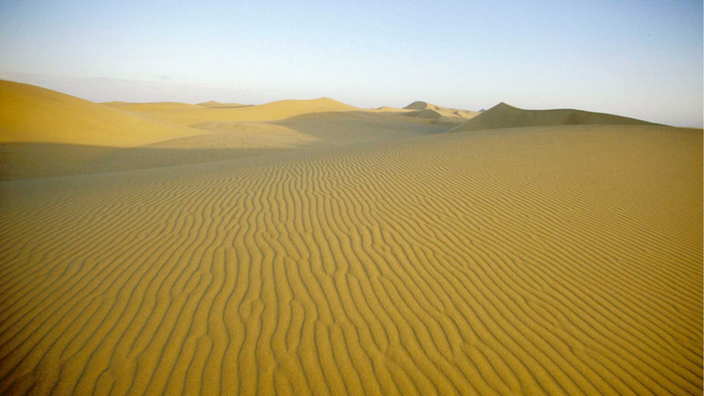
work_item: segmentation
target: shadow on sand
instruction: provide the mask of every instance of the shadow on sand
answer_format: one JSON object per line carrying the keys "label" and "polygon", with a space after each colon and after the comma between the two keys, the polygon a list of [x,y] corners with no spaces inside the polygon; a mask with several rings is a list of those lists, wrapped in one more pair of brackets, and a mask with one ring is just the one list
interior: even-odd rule
{"label": "shadow on sand", "polygon": [[[214,132],[210,134],[181,138],[138,147],[121,148],[68,144],[40,143],[22,143],[0,144],[0,180],[38,178],[158,168],[246,158],[265,155],[277,155],[283,152],[325,147],[334,147],[442,133],[450,128],[446,125],[439,125],[397,114],[354,111],[350,112],[333,112],[311,113],[273,122],[257,123],[238,122],[228,123],[232,132]],[[290,129],[312,138],[286,147],[241,147],[238,140],[237,128],[266,124]],[[164,147],[166,142],[176,147],[182,140],[184,148]]]}

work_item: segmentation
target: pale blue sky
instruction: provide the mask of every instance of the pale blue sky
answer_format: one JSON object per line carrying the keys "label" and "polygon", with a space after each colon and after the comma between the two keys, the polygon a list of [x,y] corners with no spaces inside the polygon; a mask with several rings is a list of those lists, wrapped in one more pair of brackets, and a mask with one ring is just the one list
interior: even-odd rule
{"label": "pale blue sky", "polygon": [[287,2],[255,1],[66,1],[2,0],[0,4],[0,77],[33,83],[95,101],[173,101],[196,102],[210,100],[255,103],[291,98],[301,99],[328,96],[359,107],[403,106],[415,100],[474,110],[490,107],[501,101],[525,108],[571,107],[619,114],[676,125],[701,127],[703,99],[702,2],[695,0],[667,1],[540,1],[523,2],[315,1]]}

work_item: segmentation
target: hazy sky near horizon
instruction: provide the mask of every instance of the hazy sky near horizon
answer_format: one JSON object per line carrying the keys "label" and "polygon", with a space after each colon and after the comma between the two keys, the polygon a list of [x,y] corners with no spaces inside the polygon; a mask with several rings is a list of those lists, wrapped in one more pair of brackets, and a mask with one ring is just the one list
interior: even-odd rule
{"label": "hazy sky near horizon", "polygon": [[192,103],[210,100],[256,103],[292,98],[302,99],[328,96],[359,107],[404,106],[415,100],[474,110],[490,107],[502,101],[524,108],[575,108],[613,113],[674,125],[702,127],[703,83],[702,1],[692,0],[668,1],[498,1],[486,2],[354,1],[247,2],[227,1],[67,1],[3,0],[0,6],[0,78],[36,84],[95,101],[179,101]]}

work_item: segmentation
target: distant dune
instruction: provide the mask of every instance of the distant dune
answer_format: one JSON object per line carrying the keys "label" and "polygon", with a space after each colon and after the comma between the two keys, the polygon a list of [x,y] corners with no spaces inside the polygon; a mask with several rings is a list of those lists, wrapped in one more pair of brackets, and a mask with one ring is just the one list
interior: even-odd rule
{"label": "distant dune", "polygon": [[3,81],[0,85],[0,142],[0,156],[5,164],[0,169],[0,180],[49,177],[172,166],[262,155],[272,152],[313,146],[340,145],[442,132],[447,128],[428,124],[393,113],[364,110],[327,98],[312,100],[286,100],[255,106],[241,106],[211,102],[199,105],[170,102],[148,103],[111,102],[98,104],[39,87]]}
{"label": "distant dune", "polygon": [[406,113],[407,116],[415,117],[419,118],[430,119],[437,123],[454,124],[458,124],[463,123],[467,120],[472,118],[479,114],[478,112],[441,107],[421,101],[416,101],[403,108],[411,111]]}
{"label": "distant dune", "polygon": [[183,125],[190,125],[208,122],[239,122],[276,121],[305,114],[316,113],[357,111],[361,109],[328,98],[322,98],[311,100],[283,100],[260,105],[236,107],[226,107],[191,105],[179,104],[183,106],[177,112],[170,104],[158,103],[105,103],[105,105],[124,111],[145,115],[168,122]]}
{"label": "distant dune", "polygon": [[656,124],[631,118],[602,113],[589,112],[580,110],[566,109],[544,110],[526,110],[514,107],[502,102],[452,130],[454,132],[489,129],[509,128],[535,126],[568,125],[592,125],[596,124],[607,125],[658,125]]}
{"label": "distant dune", "polygon": [[[199,130],[166,124],[158,121],[125,113],[112,108],[50,90],[30,85],[0,80],[0,142],[9,143],[26,142],[45,143],[61,143],[117,147],[126,147],[151,143],[162,140],[204,133]],[[180,106],[184,104],[172,104]]]}
{"label": "distant dune", "polygon": [[403,108],[405,109],[414,110],[434,110],[443,113],[452,114],[464,117],[465,118],[472,118],[480,113],[475,111],[457,109],[444,107],[439,106],[422,101],[416,101]]}
{"label": "distant dune", "polygon": [[214,101],[210,101],[208,102],[200,103],[197,105],[201,106],[213,108],[231,108],[242,107],[251,106],[249,105],[242,104],[236,103],[222,103]]}
{"label": "distant dune", "polygon": [[[0,168],[0,180],[17,178],[58,176],[75,173],[99,157],[120,148],[134,147],[166,140],[208,133],[202,130],[167,123],[153,119],[120,111],[113,108],[35,86],[0,80],[0,156],[4,163]],[[170,104],[170,108],[185,106],[181,104]]]}

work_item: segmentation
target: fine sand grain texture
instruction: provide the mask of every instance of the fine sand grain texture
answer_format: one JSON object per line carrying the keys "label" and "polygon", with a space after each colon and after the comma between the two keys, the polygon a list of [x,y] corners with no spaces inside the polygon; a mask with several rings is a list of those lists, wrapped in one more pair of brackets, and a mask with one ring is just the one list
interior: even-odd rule
{"label": "fine sand grain texture", "polygon": [[[242,133],[234,122],[264,122],[262,106],[221,109],[194,105],[175,112],[163,104],[126,111],[187,126],[214,122],[207,134],[154,143],[188,158],[200,147],[237,144],[229,134],[256,135],[259,128],[276,128],[284,143],[269,135],[259,147],[306,145],[295,149],[270,148],[266,154],[195,164],[172,155],[160,168],[0,183],[0,394],[154,395],[317,394],[445,394],[591,394],[702,394],[702,131],[647,125],[573,125],[443,133],[426,121],[391,112],[363,112],[324,98],[310,115],[308,102],[278,102],[267,124]],[[121,163],[102,156],[107,171]],[[366,128],[342,128],[342,118]],[[112,151],[130,157],[135,148]],[[338,139],[339,144],[307,144]],[[376,130],[386,138],[371,140]],[[220,119],[208,112],[227,112]]]}

